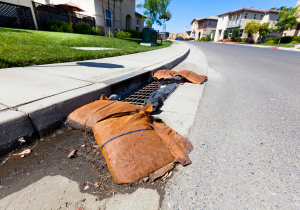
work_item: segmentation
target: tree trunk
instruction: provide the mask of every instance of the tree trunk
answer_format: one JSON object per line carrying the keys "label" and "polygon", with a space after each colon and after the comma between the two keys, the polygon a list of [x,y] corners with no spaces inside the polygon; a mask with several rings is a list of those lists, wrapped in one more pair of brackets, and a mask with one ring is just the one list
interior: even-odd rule
{"label": "tree trunk", "polygon": [[114,5],[113,18],[113,37],[115,37],[115,6],[116,0],[114,0]]}
{"label": "tree trunk", "polygon": [[280,44],[283,33],[282,33],[279,40],[278,45]]}
{"label": "tree trunk", "polygon": [[102,0],[102,7],[103,11],[104,23],[105,37],[106,35],[106,17],[105,14],[106,16],[105,12],[104,3],[103,5],[104,0]]}

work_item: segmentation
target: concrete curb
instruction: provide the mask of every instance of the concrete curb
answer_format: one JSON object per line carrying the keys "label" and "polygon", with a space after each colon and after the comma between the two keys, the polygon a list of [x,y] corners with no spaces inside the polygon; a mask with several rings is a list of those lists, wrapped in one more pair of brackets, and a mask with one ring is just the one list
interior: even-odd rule
{"label": "concrete curb", "polygon": [[138,71],[100,83],[94,84],[59,94],[27,104],[17,107],[17,109],[0,109],[1,118],[0,123],[0,151],[7,149],[15,144],[18,140],[20,138],[24,136],[28,137],[32,137],[35,132],[41,137],[53,131],[63,124],[63,121],[71,112],[85,104],[92,102],[100,98],[101,94],[104,93],[110,95],[112,91],[112,86],[139,76],[152,73],[154,71],[167,68],[170,69],[174,67],[184,60],[189,54],[190,50],[188,46],[184,45],[185,49],[175,56],[165,61],[153,65],[147,66]]}

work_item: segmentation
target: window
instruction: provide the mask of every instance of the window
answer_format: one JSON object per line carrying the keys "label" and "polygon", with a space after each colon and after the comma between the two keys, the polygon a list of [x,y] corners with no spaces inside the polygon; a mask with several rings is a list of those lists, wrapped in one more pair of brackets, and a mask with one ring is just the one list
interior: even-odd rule
{"label": "window", "polygon": [[244,18],[247,19],[248,15],[248,13],[246,11]]}
{"label": "window", "polygon": [[106,26],[107,28],[111,28],[112,26],[112,14],[111,10],[107,9],[105,9],[106,16],[105,14],[106,22]]}
{"label": "window", "polygon": [[229,39],[230,38],[232,34],[232,30],[231,29],[228,35]]}
{"label": "window", "polygon": [[209,22],[209,25],[211,25],[211,19]]}
{"label": "window", "polygon": [[257,12],[256,14],[255,12],[254,17],[253,19],[256,20],[257,16]]}
{"label": "window", "polygon": [[242,37],[243,35],[244,29],[241,29],[239,33],[239,37]]}
{"label": "window", "polygon": [[224,16],[222,16],[222,22],[224,20]]}
{"label": "window", "polygon": [[261,15],[260,21],[261,20],[262,20],[264,16],[265,15]]}

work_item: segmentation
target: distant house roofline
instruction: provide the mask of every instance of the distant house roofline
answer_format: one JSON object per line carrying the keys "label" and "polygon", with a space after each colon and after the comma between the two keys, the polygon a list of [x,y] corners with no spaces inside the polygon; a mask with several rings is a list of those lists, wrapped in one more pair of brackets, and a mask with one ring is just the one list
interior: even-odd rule
{"label": "distant house roofline", "polygon": [[243,11],[257,12],[264,13],[271,13],[271,12],[275,13],[279,13],[279,11],[275,10],[265,10],[250,8],[241,8],[239,9],[223,13],[218,15],[218,17],[222,16],[223,15],[236,12]]}
{"label": "distant house roofline", "polygon": [[194,21],[207,20],[205,19],[210,20],[216,20],[217,22],[218,18],[219,17],[214,16],[210,15],[212,16],[208,16],[203,18],[194,18],[192,22],[191,23],[192,25]]}
{"label": "distant house roofline", "polygon": [[135,15],[138,16],[146,18],[147,17],[137,12],[135,12]]}

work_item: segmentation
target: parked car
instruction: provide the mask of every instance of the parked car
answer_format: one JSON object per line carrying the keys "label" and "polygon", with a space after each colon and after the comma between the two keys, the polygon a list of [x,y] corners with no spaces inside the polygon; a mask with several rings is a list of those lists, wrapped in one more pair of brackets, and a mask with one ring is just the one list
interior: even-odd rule
{"label": "parked car", "polygon": [[181,36],[177,37],[176,36],[175,40],[183,40],[183,37],[179,37]]}

